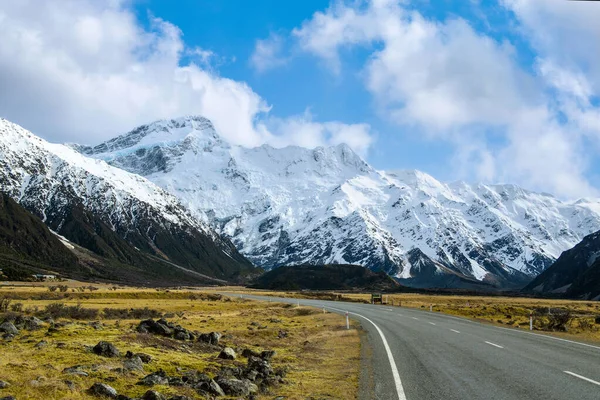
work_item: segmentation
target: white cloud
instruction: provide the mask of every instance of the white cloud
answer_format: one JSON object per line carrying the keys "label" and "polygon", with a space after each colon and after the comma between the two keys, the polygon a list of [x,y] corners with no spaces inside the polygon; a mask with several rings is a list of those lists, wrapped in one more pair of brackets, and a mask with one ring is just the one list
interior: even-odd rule
{"label": "white cloud", "polygon": [[[15,122],[51,140],[96,143],[157,119],[196,114],[208,117],[225,139],[237,144],[252,146],[268,143],[286,143],[300,140],[298,131],[290,132],[286,128],[301,126],[296,117],[281,119],[280,130],[271,133],[264,121],[269,120],[270,105],[245,83],[221,77],[209,64],[216,54],[199,47],[187,48],[179,28],[166,21],[150,16],[151,27],[144,28],[129,8],[127,1],[109,0],[52,1],[22,0],[0,3],[0,108],[0,115]],[[317,139],[306,143],[335,143],[336,137],[326,123],[306,121],[310,128],[318,127]],[[182,61],[189,58],[196,59],[196,63]],[[357,150],[365,151],[361,141]],[[354,130],[354,125],[342,125]]]}
{"label": "white cloud", "polygon": [[282,55],[284,44],[284,38],[280,35],[273,33],[266,39],[260,39],[256,41],[255,48],[250,60],[251,65],[259,72],[263,72],[271,69],[285,65],[288,61],[288,59]]}
{"label": "white cloud", "polygon": [[[373,0],[361,2],[334,2],[328,10],[316,13],[293,32],[301,49],[324,60],[333,73],[340,73],[342,49],[359,46],[368,50],[370,54],[362,68],[366,88],[372,93],[381,114],[405,129],[436,140],[443,139],[456,146],[455,171],[467,178],[520,183],[534,189],[551,191],[567,198],[598,193],[585,177],[588,158],[581,143],[582,138],[572,121],[561,122],[560,110],[564,112],[567,103],[559,100],[563,93],[570,93],[580,97],[590,96],[594,85],[587,81],[588,70],[566,70],[553,59],[540,59],[538,66],[539,75],[524,70],[516,60],[514,48],[507,42],[494,39],[474,30],[464,19],[448,19],[442,22],[429,20],[417,12],[405,9],[401,0]],[[572,2],[537,0],[506,0],[533,22],[525,30],[530,31],[538,23],[543,26],[547,20],[541,17],[553,11],[567,12],[569,22],[577,26],[577,18],[586,12],[584,6],[577,6],[575,11],[566,9]],[[594,56],[588,55],[600,38],[599,18],[585,16],[582,20],[589,36],[587,44],[573,44],[574,49],[555,59],[573,65],[579,65],[600,56],[597,50]],[[530,34],[535,42],[552,52],[559,52],[575,42],[579,33],[565,27],[563,22],[553,21],[544,28],[554,31],[549,39],[545,30]],[[548,95],[549,83],[558,94],[555,98]],[[596,121],[590,117],[584,121],[589,125]],[[568,30],[568,38],[563,37],[563,30]]]}
{"label": "white cloud", "polygon": [[303,114],[288,119],[271,118],[266,125],[277,135],[272,144],[277,147],[281,147],[289,145],[294,145],[312,148],[319,146],[336,145],[344,143],[348,145],[360,155],[365,156],[368,150],[373,143],[374,139],[370,126],[366,124],[347,124],[339,122],[329,122],[323,123],[313,122],[313,117],[308,111]]}

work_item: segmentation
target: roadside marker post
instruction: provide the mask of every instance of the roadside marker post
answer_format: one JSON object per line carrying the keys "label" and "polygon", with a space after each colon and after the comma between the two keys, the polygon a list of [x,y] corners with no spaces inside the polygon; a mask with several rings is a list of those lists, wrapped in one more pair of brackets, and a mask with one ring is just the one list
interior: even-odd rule
{"label": "roadside marker post", "polygon": [[430,312],[432,312],[432,306],[430,303]]}
{"label": "roadside marker post", "polygon": [[349,315],[347,310],[346,313],[346,326],[348,331],[350,329],[349,324]]}
{"label": "roadside marker post", "polygon": [[532,311],[530,311],[530,331],[534,330],[533,329],[533,320]]}

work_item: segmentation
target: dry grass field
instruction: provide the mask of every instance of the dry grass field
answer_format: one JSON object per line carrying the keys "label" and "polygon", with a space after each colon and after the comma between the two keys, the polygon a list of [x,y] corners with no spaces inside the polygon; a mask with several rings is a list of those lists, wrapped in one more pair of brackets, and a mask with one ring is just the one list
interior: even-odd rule
{"label": "dry grass field", "polygon": [[[246,367],[247,359],[239,354],[244,349],[277,351],[271,362],[273,369],[287,370],[284,382],[270,387],[254,398],[267,400],[281,395],[288,399],[351,399],[357,396],[360,355],[360,340],[356,325],[346,331],[343,317],[314,309],[267,302],[255,302],[243,299],[222,297],[208,291],[188,289],[164,290],[125,288],[67,282],[35,285],[0,286],[0,320],[14,320],[18,315],[35,316],[45,321],[39,330],[22,330],[14,338],[0,339],[0,380],[11,384],[8,388],[0,389],[0,397],[12,395],[19,399],[83,399],[94,398],[85,391],[97,382],[109,384],[121,394],[131,397],[140,397],[150,388],[136,384],[146,375],[161,370],[170,376],[182,376],[192,371],[200,371],[212,378],[227,367]],[[216,331],[223,334],[218,347],[202,345],[195,341],[184,341],[136,332],[140,319],[158,315],[191,331],[206,332]],[[144,371],[123,372],[124,357],[108,358],[97,355],[90,349],[100,341],[107,341],[115,345],[122,355],[127,351],[144,353],[152,356],[152,362],[143,365]],[[184,395],[190,398],[203,398],[190,387],[169,385],[151,387],[166,396]],[[237,360],[222,360],[217,357],[223,346],[232,347],[238,354]],[[84,373],[68,374],[62,370],[78,365]],[[51,288],[64,284],[68,288]],[[54,314],[53,323],[48,318]]]}
{"label": "dry grass field", "polygon": [[[551,299],[541,299],[517,297],[441,295],[432,295],[407,293],[387,295],[388,304],[400,307],[418,308],[435,312],[439,312],[518,329],[529,329],[529,315],[533,312],[534,320],[534,330],[538,333],[549,334],[571,339],[595,342],[600,342],[600,302]],[[262,295],[284,297],[315,298],[344,301],[370,302],[370,294],[362,293],[334,292],[277,292],[243,289],[237,288],[238,292]]]}

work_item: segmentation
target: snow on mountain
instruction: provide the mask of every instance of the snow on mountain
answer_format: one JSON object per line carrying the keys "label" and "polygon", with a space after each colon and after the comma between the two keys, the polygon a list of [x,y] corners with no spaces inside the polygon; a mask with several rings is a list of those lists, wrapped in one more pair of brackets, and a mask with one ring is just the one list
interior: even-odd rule
{"label": "snow on mountain", "polygon": [[232,146],[220,138],[210,122],[203,117],[186,117],[172,120],[157,121],[95,147],[72,145],[79,151],[115,166],[143,176],[179,198],[194,215],[231,239],[239,250],[255,263],[268,269],[286,264],[315,263],[342,263],[361,264],[374,270],[383,270],[415,286],[470,286],[484,282],[499,286],[519,286],[544,270],[565,250],[579,242],[585,235],[600,229],[600,202],[596,200],[562,201],[549,195],[531,192],[514,185],[470,185],[463,182],[445,184],[420,171],[377,171],[345,145],[312,149],[289,147],[278,149],[265,145],[255,148]]}
{"label": "snow on mountain", "polygon": [[[63,232],[73,225],[74,210],[81,208],[85,216],[78,217],[78,223],[87,225],[82,228],[87,231],[97,229],[96,218],[137,249],[177,263],[191,269],[220,277],[227,277],[239,271],[239,267],[249,267],[248,261],[238,253],[228,240],[224,240],[210,227],[196,218],[183,206],[177,198],[143,177],[112,166],[101,160],[87,157],[67,146],[49,143],[7,120],[0,119],[0,189],[43,219],[50,228],[72,240],[74,235],[80,242],[85,234],[72,229],[68,234]],[[97,232],[92,234],[92,243],[77,243],[96,251],[100,248]],[[119,253],[122,262],[126,262],[132,257]],[[183,244],[194,245],[193,249],[186,248]],[[111,150],[116,151],[119,147],[115,145]]]}

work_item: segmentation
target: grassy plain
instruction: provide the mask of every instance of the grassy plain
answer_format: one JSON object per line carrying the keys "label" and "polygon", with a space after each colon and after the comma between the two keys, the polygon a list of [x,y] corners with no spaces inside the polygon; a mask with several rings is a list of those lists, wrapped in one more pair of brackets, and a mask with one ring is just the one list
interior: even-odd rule
{"label": "grassy plain", "polygon": [[[9,311],[15,309],[24,314],[43,316],[46,306],[55,303],[62,303],[68,306],[79,305],[87,309],[142,309],[147,307],[166,315],[168,319],[188,329],[203,332],[217,331],[224,334],[222,343],[237,350],[247,348],[259,351],[269,349],[277,350],[272,362],[273,367],[285,366],[289,369],[285,384],[272,388],[270,393],[258,395],[258,399],[271,399],[278,395],[289,399],[356,399],[360,362],[360,340],[356,325],[346,331],[344,318],[328,313],[324,314],[314,309],[267,302],[257,302],[235,298],[220,298],[210,291],[190,289],[161,290],[94,285],[96,290],[76,289],[90,285],[67,281],[68,289],[64,292],[48,290],[49,284],[8,286],[0,285],[0,298],[10,299]],[[0,396],[14,395],[19,399],[89,399],[86,389],[96,382],[108,383],[120,393],[132,397],[139,397],[149,388],[135,385],[145,375],[162,369],[169,374],[181,374],[188,370],[199,370],[213,377],[223,365],[246,365],[243,356],[233,362],[217,359],[218,351],[205,349],[197,344],[136,333],[135,328],[140,319],[106,319],[102,310],[94,320],[103,323],[99,330],[93,327],[90,319],[76,320],[67,317],[58,321],[67,323],[55,332],[49,332],[47,323],[42,330],[30,331],[22,330],[12,341],[0,340],[0,380],[8,382],[10,387],[0,390]],[[122,366],[122,359],[102,358],[89,350],[100,340],[112,342],[123,354],[128,350],[150,354],[154,359],[142,372],[122,373],[114,370]],[[201,398],[190,389],[166,386],[152,387],[166,395],[185,395],[195,398]],[[63,369],[75,365],[84,365],[89,377],[63,374]],[[39,349],[35,346],[42,340],[48,342],[45,347]]]}
{"label": "grassy plain", "polygon": [[[572,339],[594,342],[600,342],[600,301],[584,301],[557,299],[543,299],[519,297],[485,296],[442,295],[406,293],[387,294],[388,305],[415,308],[439,312],[493,324],[520,329],[529,329],[529,315],[533,312],[534,320],[534,330],[538,333],[544,333]],[[317,298],[343,301],[370,302],[370,294],[364,293],[336,292],[280,292],[230,288],[232,291],[260,295],[301,298]],[[550,323],[556,315],[569,313],[569,320],[563,328],[552,328]]]}

